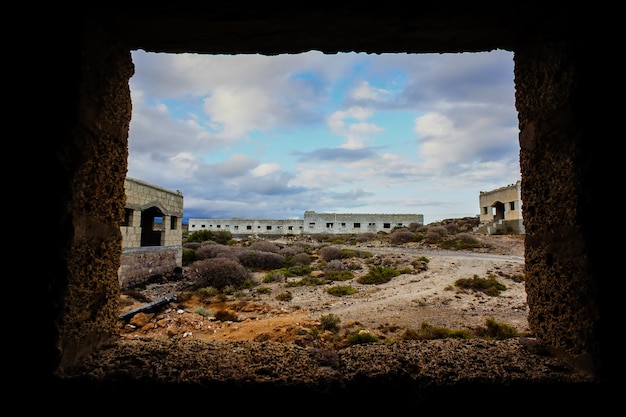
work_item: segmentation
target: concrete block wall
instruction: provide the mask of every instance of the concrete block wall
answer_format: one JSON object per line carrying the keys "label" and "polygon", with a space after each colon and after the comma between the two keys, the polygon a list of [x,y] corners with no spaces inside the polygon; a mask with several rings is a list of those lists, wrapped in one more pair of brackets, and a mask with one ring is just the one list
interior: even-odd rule
{"label": "concrete block wall", "polygon": [[181,191],[173,191],[133,178],[127,177],[125,181],[126,204],[125,209],[130,212],[128,225],[122,226],[121,230],[123,239],[122,248],[141,247],[142,228],[141,223],[142,214],[145,210],[153,208],[158,209],[163,216],[161,231],[161,246],[181,245],[182,239],[183,196]]}
{"label": "concrete block wall", "polygon": [[[147,282],[150,278],[156,275],[167,275],[173,272],[175,268],[182,266],[182,234],[183,196],[181,191],[173,191],[137,179],[126,177],[125,182],[126,203],[125,208],[127,222],[120,227],[122,238],[122,250],[121,263],[118,273],[121,288],[127,288]],[[153,240],[146,244],[146,233],[158,234],[156,246]],[[163,218],[161,223],[153,223],[153,215]],[[151,227],[151,231],[143,230],[144,227]]]}
{"label": "concrete block wall", "polygon": [[[522,220],[521,181],[486,192],[481,191],[479,195],[480,215],[480,223],[488,223],[499,220],[512,221]],[[492,208],[497,206],[498,204],[504,212],[494,215]]]}

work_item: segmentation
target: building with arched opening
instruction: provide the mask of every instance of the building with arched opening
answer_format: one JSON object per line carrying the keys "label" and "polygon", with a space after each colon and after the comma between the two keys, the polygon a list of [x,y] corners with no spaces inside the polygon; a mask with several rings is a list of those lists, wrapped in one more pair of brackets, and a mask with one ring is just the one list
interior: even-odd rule
{"label": "building with arched opening", "polygon": [[521,234],[525,234],[522,212],[521,187],[521,180],[514,183],[489,191],[481,191],[479,196],[480,214],[480,226],[477,231],[489,234],[508,233]]}
{"label": "building with arched opening", "polygon": [[122,237],[122,250],[121,263],[118,274],[121,288],[131,287],[144,282],[156,275],[165,275],[171,273],[177,267],[182,267],[182,234],[183,194],[180,190],[173,191],[137,179],[126,177],[125,182],[126,203],[124,210],[124,220],[120,228]]}

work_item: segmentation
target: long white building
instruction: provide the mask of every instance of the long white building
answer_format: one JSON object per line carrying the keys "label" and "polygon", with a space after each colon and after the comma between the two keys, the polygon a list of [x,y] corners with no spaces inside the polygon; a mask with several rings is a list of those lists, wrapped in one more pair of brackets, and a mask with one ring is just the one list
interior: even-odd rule
{"label": "long white building", "polygon": [[233,236],[250,235],[294,235],[326,233],[331,234],[350,234],[386,232],[390,232],[397,227],[407,227],[413,223],[423,225],[424,218],[422,214],[365,214],[351,213],[347,214],[335,213],[317,213],[313,211],[305,211],[303,219],[287,219],[283,220],[267,219],[249,219],[245,218],[215,219],[189,218],[189,234],[200,230],[219,231],[229,231]]}

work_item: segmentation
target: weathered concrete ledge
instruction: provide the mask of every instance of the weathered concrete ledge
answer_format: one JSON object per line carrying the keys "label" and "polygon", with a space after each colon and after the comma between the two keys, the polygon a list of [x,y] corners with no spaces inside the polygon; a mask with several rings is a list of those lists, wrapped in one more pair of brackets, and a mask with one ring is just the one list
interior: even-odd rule
{"label": "weathered concrete ledge", "polygon": [[269,398],[288,394],[328,400],[350,399],[351,409],[363,407],[375,399],[384,400],[388,408],[403,405],[425,405],[452,401],[477,401],[489,405],[524,401],[526,395],[533,395],[533,401],[547,400],[566,408],[570,400],[580,394],[597,401],[597,395],[602,393],[601,387],[589,377],[577,371],[545,350],[532,339],[510,339],[501,341],[450,339],[357,345],[338,351],[271,342],[204,341],[181,339],[131,339],[119,341],[96,352],[60,378],[57,385],[61,394],[100,395],[106,393],[136,393],[145,388],[153,394],[162,394],[174,399],[205,391],[224,400]]}

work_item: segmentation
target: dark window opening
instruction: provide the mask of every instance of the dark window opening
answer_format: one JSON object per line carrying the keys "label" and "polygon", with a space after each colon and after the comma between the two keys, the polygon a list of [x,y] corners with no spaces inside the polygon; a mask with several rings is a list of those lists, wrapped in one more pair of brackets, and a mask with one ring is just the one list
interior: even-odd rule
{"label": "dark window opening", "polygon": [[361,224],[359,223],[354,223],[353,226],[353,228],[360,228],[361,226]]}
{"label": "dark window opening", "polygon": [[134,210],[126,208],[124,210],[124,219],[122,225],[123,226],[130,226],[132,223],[133,216],[133,212]]}
{"label": "dark window opening", "polygon": [[391,224],[389,223],[383,223],[383,228],[387,229],[391,228]]}
{"label": "dark window opening", "polygon": [[157,207],[152,207],[141,212],[141,246],[162,246],[163,222],[164,215]]}

